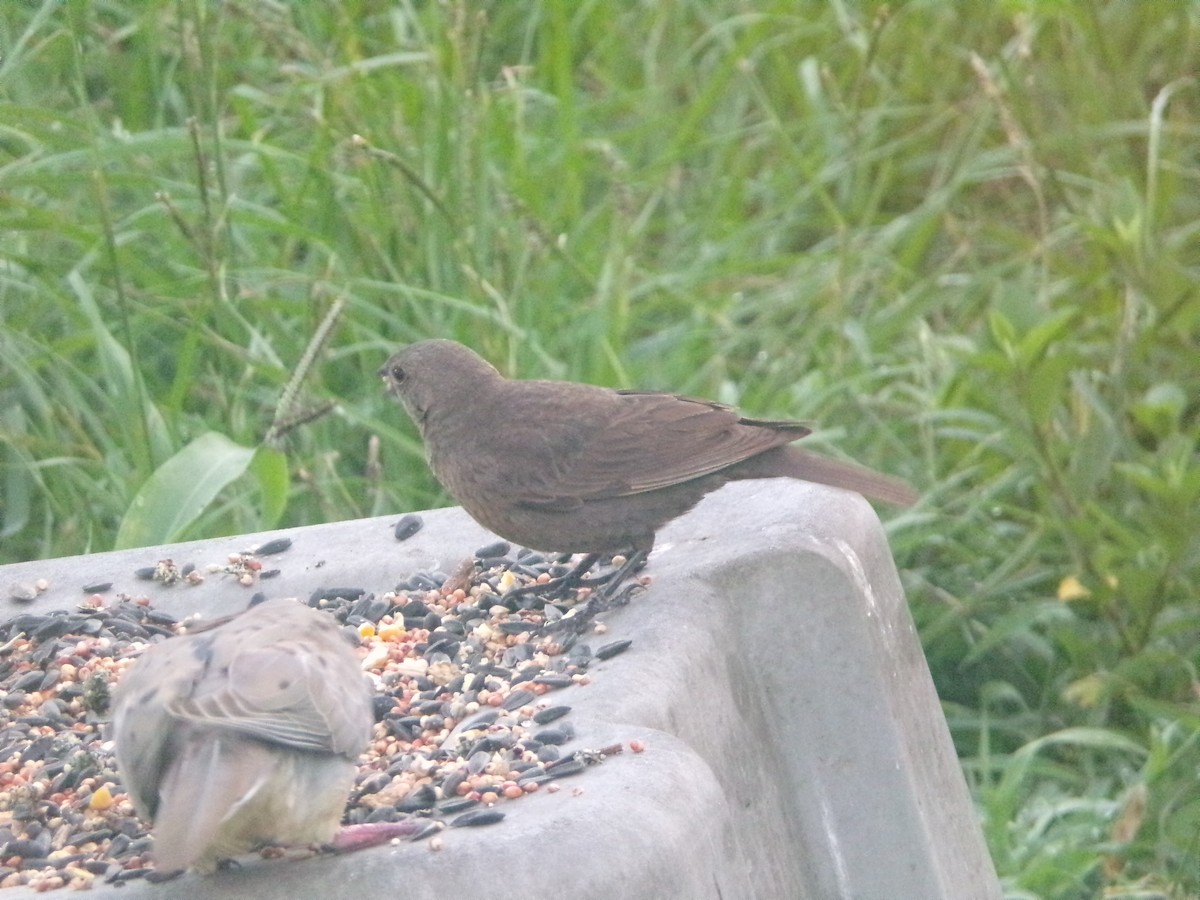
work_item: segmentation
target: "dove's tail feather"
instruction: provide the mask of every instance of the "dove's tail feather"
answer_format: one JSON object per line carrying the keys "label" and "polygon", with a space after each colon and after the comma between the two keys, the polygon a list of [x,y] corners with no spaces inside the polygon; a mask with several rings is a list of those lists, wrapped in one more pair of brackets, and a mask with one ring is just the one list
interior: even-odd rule
{"label": "dove's tail feather", "polygon": [[165,873],[193,867],[200,871],[211,871],[220,859],[248,851],[250,847],[238,846],[237,835],[229,833],[228,820],[270,782],[275,766],[271,752],[256,742],[233,735],[210,732],[191,735],[179,742],[181,752],[171,765],[163,781],[154,826],[154,855],[156,870]]}

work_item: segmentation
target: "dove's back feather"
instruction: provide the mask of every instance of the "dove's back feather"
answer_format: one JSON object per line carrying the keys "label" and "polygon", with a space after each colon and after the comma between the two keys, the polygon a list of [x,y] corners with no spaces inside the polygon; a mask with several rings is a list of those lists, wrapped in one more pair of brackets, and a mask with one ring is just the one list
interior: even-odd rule
{"label": "dove's back feather", "polygon": [[368,743],[373,722],[373,700],[354,652],[333,618],[290,600],[274,600],[198,633],[172,638],[150,647],[121,680],[114,703],[114,737],[120,770],[140,814],[154,819],[156,866],[165,871],[188,866],[208,870],[221,858],[238,855],[266,842],[288,843],[329,840],[335,832],[354,773],[354,759]]}

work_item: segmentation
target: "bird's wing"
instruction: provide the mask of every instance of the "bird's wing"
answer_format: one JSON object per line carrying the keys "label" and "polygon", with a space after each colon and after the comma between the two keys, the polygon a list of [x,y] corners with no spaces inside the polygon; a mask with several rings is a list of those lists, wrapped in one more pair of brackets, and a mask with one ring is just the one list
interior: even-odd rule
{"label": "bird's wing", "polygon": [[188,664],[187,658],[177,659],[177,654],[162,651],[180,639],[175,638],[148,648],[134,666],[123,675],[114,694],[113,713],[113,733],[115,749],[123,780],[139,812],[146,818],[154,818],[157,812],[160,785],[170,762],[177,752],[177,730],[165,703],[170,697],[188,689],[188,682],[199,670],[199,666]]}
{"label": "bird's wing", "polygon": [[[333,623],[308,618],[322,615],[291,601],[267,623],[262,616],[243,615],[213,634],[210,658],[203,677],[188,694],[179,696],[168,704],[169,713],[196,724],[231,730],[269,742],[299,749],[357,755],[368,741],[372,719],[371,700],[358,665]],[[271,639],[265,628],[290,637]]]}
{"label": "bird's wing", "polygon": [[603,417],[587,424],[582,440],[573,436],[555,443],[550,433],[548,452],[538,455],[549,463],[540,469],[544,476],[519,486],[525,505],[566,509],[585,500],[628,495],[660,489],[708,475],[774,447],[789,443],[809,433],[808,427],[798,422],[768,422],[741,418],[735,410],[722,404],[663,393],[616,391]]}
{"label": "bird's wing", "polygon": [[240,805],[253,801],[256,794],[270,786],[280,767],[279,753],[255,742],[234,736],[219,737],[209,730],[183,727],[180,739],[180,752],[165,772],[160,790],[159,807],[154,817],[154,856],[156,869],[163,872],[185,869],[205,855],[216,841],[228,819]]}

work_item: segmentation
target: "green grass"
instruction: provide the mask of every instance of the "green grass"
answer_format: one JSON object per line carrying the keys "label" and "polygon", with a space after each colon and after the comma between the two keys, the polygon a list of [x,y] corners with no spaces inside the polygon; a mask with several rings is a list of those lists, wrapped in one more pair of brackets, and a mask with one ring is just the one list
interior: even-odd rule
{"label": "green grass", "polygon": [[[687,0],[654,4],[513,0],[507,3],[9,0],[0,16],[0,563],[440,505],[415,435],[373,374],[395,344],[431,335],[461,338],[510,373],[683,391],[736,403],[756,415],[815,419],[828,446],[918,483],[927,500],[888,523],[893,547],[997,865],[1012,897],[1182,897],[1200,894],[1200,463],[1200,81],[1200,5],[1185,3],[1007,2],[974,4]],[[178,472],[203,472],[184,503]],[[341,310],[326,341],[318,333],[334,306]]]}

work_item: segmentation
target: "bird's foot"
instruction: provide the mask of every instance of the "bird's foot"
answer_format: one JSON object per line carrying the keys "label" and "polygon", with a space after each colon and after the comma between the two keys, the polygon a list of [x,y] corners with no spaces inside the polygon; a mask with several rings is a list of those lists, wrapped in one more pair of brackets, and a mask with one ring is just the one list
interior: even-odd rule
{"label": "bird's foot", "polygon": [[406,840],[418,840],[436,828],[437,823],[429,819],[414,818],[395,822],[378,822],[344,826],[325,848],[330,853],[348,853],[387,843],[395,839]]}
{"label": "bird's foot", "polygon": [[531,595],[535,595],[547,601],[566,599],[571,592],[586,583],[584,576],[599,559],[599,554],[586,554],[583,559],[565,574],[545,582],[528,584],[505,592],[504,598],[507,602]]}
{"label": "bird's foot", "polygon": [[[587,588],[592,590],[593,597],[605,602],[613,598],[623,583],[638,571],[645,566],[649,553],[643,550],[631,551],[627,556],[616,556],[612,558],[613,568],[609,571],[586,579],[579,577],[576,584],[577,589]],[[626,595],[641,586],[639,582],[620,592]]]}
{"label": "bird's foot", "polygon": [[587,589],[593,597],[608,598],[631,575],[644,566],[648,555],[647,551],[632,551],[626,556],[612,556],[613,569],[585,578],[601,557],[601,554],[587,554],[565,574],[546,582],[530,584],[507,591],[504,595],[505,601],[512,601],[525,596],[534,595],[547,602],[568,599],[571,592]]}
{"label": "bird's foot", "polygon": [[633,594],[645,587],[639,579],[627,584],[628,577],[644,565],[648,554],[644,551],[635,551],[622,561],[610,572],[583,581],[580,587],[589,589],[583,594],[583,600],[555,621],[549,621],[541,627],[541,634],[566,633],[582,634],[598,614],[626,605],[630,600]]}

